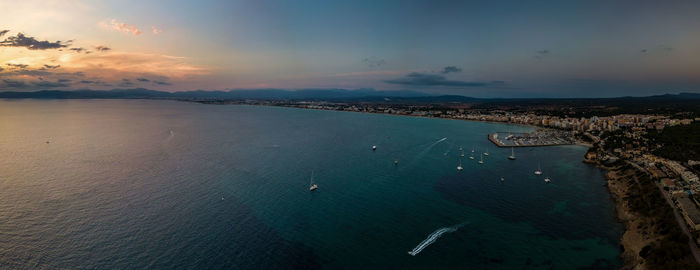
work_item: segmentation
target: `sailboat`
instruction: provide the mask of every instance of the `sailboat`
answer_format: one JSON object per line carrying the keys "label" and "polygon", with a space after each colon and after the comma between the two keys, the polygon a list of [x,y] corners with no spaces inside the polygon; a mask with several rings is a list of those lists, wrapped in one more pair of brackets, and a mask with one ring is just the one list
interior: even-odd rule
{"label": "sailboat", "polygon": [[474,146],[471,151],[473,154],[475,151]]}
{"label": "sailboat", "polygon": [[483,152],[484,157],[485,156],[488,156],[489,155],[487,151]]}
{"label": "sailboat", "polygon": [[544,180],[545,183],[550,183],[551,181],[549,177],[545,177]]}
{"label": "sailboat", "polygon": [[372,148],[373,151],[377,149],[377,146],[375,145],[373,145]]}
{"label": "sailboat", "polygon": [[398,165],[398,159],[394,159],[394,164],[397,165]]}
{"label": "sailboat", "polygon": [[504,182],[504,178],[502,176],[500,179],[501,182]]}
{"label": "sailboat", "polygon": [[540,164],[538,162],[538,169],[533,173],[536,175],[542,175],[542,172],[540,168]]}
{"label": "sailboat", "polygon": [[310,185],[309,190],[312,191],[316,190],[318,188],[317,184],[314,184],[313,181],[313,176],[314,172],[312,170],[312,173],[310,181]]}
{"label": "sailboat", "polygon": [[470,157],[468,158],[472,160],[474,159],[474,154],[472,153]]}
{"label": "sailboat", "polygon": [[464,170],[463,169],[461,162],[461,157],[459,160],[459,165],[457,166],[457,170],[460,171]]}
{"label": "sailboat", "polygon": [[479,161],[478,162],[479,164],[483,164],[484,163],[483,158],[483,154],[482,154]]}
{"label": "sailboat", "polygon": [[514,149],[515,148],[511,147],[512,152],[510,156],[508,158],[511,160],[515,160],[516,158],[514,154]]}
{"label": "sailboat", "polygon": [[463,157],[465,156],[464,151],[460,149],[461,151],[461,152],[460,156]]}

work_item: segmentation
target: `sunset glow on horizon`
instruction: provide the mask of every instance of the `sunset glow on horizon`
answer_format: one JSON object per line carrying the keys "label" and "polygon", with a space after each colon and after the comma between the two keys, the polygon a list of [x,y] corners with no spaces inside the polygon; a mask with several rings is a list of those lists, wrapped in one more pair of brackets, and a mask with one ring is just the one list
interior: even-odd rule
{"label": "sunset glow on horizon", "polygon": [[622,3],[594,2],[557,2],[553,4],[528,4],[515,1],[486,2],[370,1],[177,1],[0,1],[0,7],[4,12],[0,28],[0,91],[22,91],[92,89],[97,90],[141,88],[168,91],[279,88],[283,89],[322,88],[405,90],[482,97],[580,97],[631,96],[700,91],[700,39],[696,33],[700,26],[700,2],[693,1],[668,3],[649,1]]}

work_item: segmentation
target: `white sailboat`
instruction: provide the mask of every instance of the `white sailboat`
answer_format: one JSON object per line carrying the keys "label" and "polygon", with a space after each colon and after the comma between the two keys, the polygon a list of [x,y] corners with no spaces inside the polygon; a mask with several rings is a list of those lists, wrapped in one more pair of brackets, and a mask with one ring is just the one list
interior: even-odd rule
{"label": "white sailboat", "polygon": [[544,180],[545,183],[550,183],[551,181],[549,177],[545,177]]}
{"label": "white sailboat", "polygon": [[309,190],[312,191],[316,190],[318,188],[317,184],[314,184],[313,181],[313,177],[314,173],[312,170],[312,173],[310,181],[310,185]]}
{"label": "white sailboat", "polygon": [[536,175],[542,175],[542,172],[540,168],[540,164],[538,162],[538,169],[533,173]]}
{"label": "white sailboat", "polygon": [[474,160],[474,154],[472,153],[469,158],[469,159]]}
{"label": "white sailboat", "polygon": [[508,158],[511,160],[515,160],[516,158],[514,154],[514,147],[511,147],[512,152],[510,156]]}
{"label": "white sailboat", "polygon": [[373,151],[377,149],[377,146],[375,145],[373,145],[372,148]]}
{"label": "white sailboat", "polygon": [[459,165],[457,166],[457,170],[460,171],[464,170],[463,169],[461,162],[461,157],[459,160]]}
{"label": "white sailboat", "polygon": [[473,154],[475,152],[475,148],[473,147],[471,151]]}
{"label": "white sailboat", "polygon": [[501,182],[504,182],[504,178],[502,176],[500,179]]}
{"label": "white sailboat", "polygon": [[479,164],[483,164],[484,163],[483,158],[483,154],[482,154],[479,161],[478,162]]}
{"label": "white sailboat", "polygon": [[461,152],[460,156],[463,157],[465,156],[464,152],[462,149]]}

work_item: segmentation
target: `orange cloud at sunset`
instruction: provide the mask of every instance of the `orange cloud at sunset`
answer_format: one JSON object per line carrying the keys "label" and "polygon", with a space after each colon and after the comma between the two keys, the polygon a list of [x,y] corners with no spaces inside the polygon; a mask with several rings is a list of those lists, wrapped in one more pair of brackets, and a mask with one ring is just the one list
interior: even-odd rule
{"label": "orange cloud at sunset", "polygon": [[136,27],[133,25],[126,24],[125,22],[118,22],[114,19],[113,19],[108,22],[100,22],[100,25],[108,29],[110,29],[120,31],[126,33],[130,33],[134,35],[139,35],[141,34],[141,30],[140,30]]}

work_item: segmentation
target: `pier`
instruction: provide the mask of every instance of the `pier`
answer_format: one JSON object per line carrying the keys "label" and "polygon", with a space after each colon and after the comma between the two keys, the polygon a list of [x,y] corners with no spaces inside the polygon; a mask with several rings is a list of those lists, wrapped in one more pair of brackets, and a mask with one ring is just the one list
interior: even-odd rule
{"label": "pier", "polygon": [[575,144],[575,140],[569,132],[559,131],[552,131],[547,130],[543,131],[538,131],[530,133],[513,133],[509,132],[488,134],[488,139],[498,147],[537,147],[546,146],[569,145]]}

